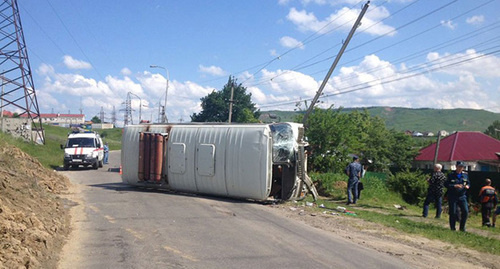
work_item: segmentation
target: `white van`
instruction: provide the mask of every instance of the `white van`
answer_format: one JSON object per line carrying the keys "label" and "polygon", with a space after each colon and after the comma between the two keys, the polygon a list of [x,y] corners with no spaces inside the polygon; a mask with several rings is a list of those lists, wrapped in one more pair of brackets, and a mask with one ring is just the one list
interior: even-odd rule
{"label": "white van", "polygon": [[92,168],[97,169],[100,167],[103,167],[103,162],[104,152],[103,143],[101,138],[98,133],[92,132],[86,132],[82,133],[73,133],[69,134],[68,139],[65,145],[60,145],[64,150],[64,169],[66,170],[70,168],[70,167],[75,168],[79,167],[80,165],[85,166],[92,166]]}

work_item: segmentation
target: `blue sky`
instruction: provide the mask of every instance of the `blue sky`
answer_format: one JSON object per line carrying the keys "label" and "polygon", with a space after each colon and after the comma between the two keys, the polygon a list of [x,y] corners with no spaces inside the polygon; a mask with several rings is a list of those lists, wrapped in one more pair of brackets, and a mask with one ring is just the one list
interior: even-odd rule
{"label": "blue sky", "polygon": [[[365,1],[348,0],[172,1],[157,0],[137,1],[114,1],[20,0],[19,6],[41,112],[77,113],[81,103],[87,118],[97,115],[102,107],[109,118],[114,104],[117,111],[122,108],[128,91],[141,97],[143,101],[143,118],[156,120],[158,111],[158,101],[164,98],[166,79],[165,70],[148,68],[151,64],[168,68],[170,77],[167,113],[171,122],[188,121],[191,114],[200,110],[199,99],[215,89],[220,90],[230,75],[234,75],[252,94],[254,102],[262,109],[293,110],[298,105],[304,107],[304,100],[313,97]],[[325,89],[325,95],[320,106],[326,107],[331,105],[348,107],[385,106],[486,109],[500,113],[500,14],[500,1],[487,1],[373,0],[361,25]],[[138,119],[139,99],[133,101],[135,123]],[[123,120],[123,112],[118,112],[118,118]]]}

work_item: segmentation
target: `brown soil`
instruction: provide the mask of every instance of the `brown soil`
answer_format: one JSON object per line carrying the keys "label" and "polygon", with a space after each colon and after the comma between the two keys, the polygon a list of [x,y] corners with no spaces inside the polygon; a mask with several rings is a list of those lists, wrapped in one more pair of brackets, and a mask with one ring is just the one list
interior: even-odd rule
{"label": "brown soil", "polygon": [[59,252],[69,231],[69,219],[67,203],[62,199],[57,195],[65,192],[70,184],[68,179],[51,170],[45,168],[35,159],[15,147],[0,141],[0,268],[56,268]]}
{"label": "brown soil", "polygon": [[301,203],[290,203],[282,205],[270,205],[284,216],[301,221],[307,224],[320,229],[337,234],[353,242],[366,247],[374,249],[382,253],[386,253],[399,258],[408,263],[408,267],[427,268],[500,268],[500,256],[482,253],[436,240],[431,240],[421,236],[415,235],[409,235],[376,223],[369,222],[359,218],[347,216],[341,213],[337,214],[335,211],[325,210],[323,213],[306,206],[300,206]]}

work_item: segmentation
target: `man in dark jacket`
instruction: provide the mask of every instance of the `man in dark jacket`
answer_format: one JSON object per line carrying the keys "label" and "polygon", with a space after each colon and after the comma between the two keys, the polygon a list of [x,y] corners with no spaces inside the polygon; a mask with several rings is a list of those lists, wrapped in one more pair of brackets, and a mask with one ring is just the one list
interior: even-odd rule
{"label": "man in dark jacket", "polygon": [[346,173],[349,177],[348,182],[347,192],[348,196],[348,200],[347,205],[352,204],[350,203],[356,204],[358,196],[358,187],[359,179],[361,178],[362,168],[362,167],[357,156],[353,156],[353,162],[349,164],[346,168]]}
{"label": "man in dark jacket", "polygon": [[457,211],[457,207],[459,207],[461,212],[460,225],[460,231],[466,232],[465,227],[468,215],[467,191],[470,187],[470,183],[468,178],[468,174],[464,171],[465,167],[465,163],[461,161],[457,161],[456,166],[456,170],[448,175],[447,181],[445,182],[445,186],[448,190],[449,216],[449,222],[451,230],[456,230]]}
{"label": "man in dark jacket", "polygon": [[491,179],[487,178],[485,181],[485,186],[482,187],[479,194],[479,198],[482,208],[481,206],[482,218],[482,225],[490,227],[491,226],[490,222],[490,218],[492,209],[496,207],[498,202],[498,198],[496,194],[495,190],[491,185]]}
{"label": "man in dark jacket", "polygon": [[436,214],[435,218],[440,218],[442,210],[442,200],[444,183],[446,179],[446,177],[442,171],[441,172],[442,166],[441,164],[436,164],[434,167],[434,171],[432,175],[428,180],[429,185],[426,199],[425,200],[422,215],[424,218],[428,216],[429,206],[430,203],[434,201],[436,209]]}

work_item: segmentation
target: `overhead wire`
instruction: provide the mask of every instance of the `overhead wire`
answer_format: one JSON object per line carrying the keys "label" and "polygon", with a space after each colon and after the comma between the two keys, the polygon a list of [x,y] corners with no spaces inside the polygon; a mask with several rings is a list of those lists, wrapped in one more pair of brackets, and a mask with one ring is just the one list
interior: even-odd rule
{"label": "overhead wire", "polygon": [[[383,85],[422,75],[427,73],[431,73],[440,70],[459,65],[488,56],[498,54],[500,53],[500,49],[498,49],[493,51],[485,53],[459,61],[455,61],[446,65],[440,65],[436,67],[424,70],[416,73],[412,73],[406,76],[397,77],[398,74],[404,74],[409,72],[398,73],[397,75],[390,76],[369,81],[339,89],[337,92],[322,95],[320,98],[324,98],[354,92],[369,88],[374,87],[374,85],[369,85],[378,82],[375,86]],[[303,101],[309,101],[313,99],[312,97],[307,97],[284,102],[277,102],[260,105],[257,107],[262,108],[267,107],[288,105]],[[497,45],[488,49],[500,48],[500,45]],[[464,55],[458,58],[465,58],[469,55]],[[423,69],[423,67],[419,67],[419,69]],[[384,81],[382,79],[389,79]],[[389,78],[396,77],[392,79]]]}
{"label": "overhead wire", "polygon": [[[441,23],[430,27],[424,30],[405,39],[371,52],[367,54],[374,54],[383,51],[400,44],[435,29],[441,25]],[[490,0],[472,8],[452,18],[453,21],[458,18],[466,15],[482,7],[495,1],[496,0]],[[336,56],[332,56],[327,58],[308,65],[297,68],[293,70],[287,70],[273,77],[272,80],[279,76],[283,75],[287,71],[289,72],[301,70],[306,68],[331,59]],[[262,80],[248,86],[256,86],[269,83],[265,77]],[[352,63],[364,58],[366,56],[362,56],[346,62],[342,62],[343,65],[347,64]],[[346,50],[346,52],[350,51],[362,45],[358,45],[357,47]],[[324,72],[324,70],[316,72],[312,74]],[[434,10],[427,14],[437,12]],[[370,42],[370,40],[362,44],[366,44]],[[285,81],[275,82],[273,83],[281,83]],[[454,3],[455,1],[448,3],[449,4]],[[443,9],[442,5],[439,9]],[[287,81],[294,80],[292,79],[286,80]],[[421,19],[424,16],[420,16]],[[408,23],[403,25],[409,25]]]}

